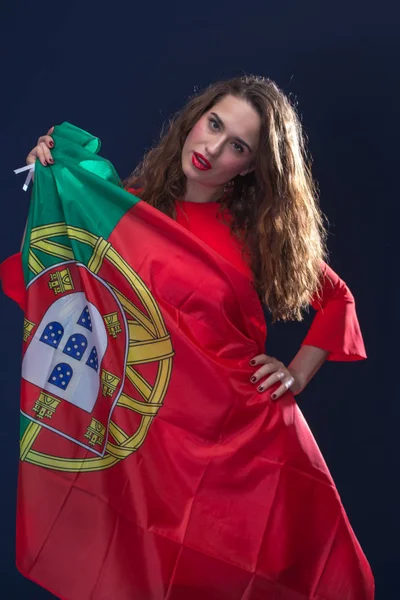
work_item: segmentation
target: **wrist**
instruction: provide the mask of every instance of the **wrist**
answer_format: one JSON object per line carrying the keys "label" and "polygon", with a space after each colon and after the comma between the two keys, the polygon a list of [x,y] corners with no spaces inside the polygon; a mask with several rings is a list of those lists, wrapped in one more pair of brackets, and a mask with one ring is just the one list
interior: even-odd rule
{"label": "wrist", "polygon": [[291,362],[288,368],[295,380],[293,393],[296,394],[300,393],[306,386],[316,373],[328,357],[328,352],[322,349],[307,345],[303,345]]}
{"label": "wrist", "polygon": [[289,366],[288,369],[292,376],[294,380],[294,382],[290,389],[294,395],[296,395],[303,391],[306,386],[308,382],[306,377],[304,373],[295,369],[291,366]]}

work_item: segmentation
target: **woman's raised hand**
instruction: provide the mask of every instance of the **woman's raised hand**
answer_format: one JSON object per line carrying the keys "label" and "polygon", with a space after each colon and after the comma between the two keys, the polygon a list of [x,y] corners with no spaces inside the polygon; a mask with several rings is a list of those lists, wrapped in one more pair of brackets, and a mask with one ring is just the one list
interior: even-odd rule
{"label": "woman's raised hand", "polygon": [[50,164],[54,164],[54,159],[53,159],[50,151],[54,146],[54,142],[51,136],[54,130],[54,127],[51,127],[46,135],[39,137],[37,144],[29,153],[26,158],[26,163],[27,165],[35,163],[36,159],[40,159],[39,160],[43,166],[47,166]]}

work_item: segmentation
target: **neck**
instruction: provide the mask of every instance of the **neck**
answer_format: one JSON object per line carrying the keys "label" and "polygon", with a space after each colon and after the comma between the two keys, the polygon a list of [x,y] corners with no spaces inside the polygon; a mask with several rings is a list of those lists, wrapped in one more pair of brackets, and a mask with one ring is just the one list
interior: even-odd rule
{"label": "neck", "polygon": [[213,187],[208,187],[192,181],[186,179],[186,188],[183,200],[190,202],[198,203],[202,203],[215,202],[222,196],[223,192],[223,186]]}

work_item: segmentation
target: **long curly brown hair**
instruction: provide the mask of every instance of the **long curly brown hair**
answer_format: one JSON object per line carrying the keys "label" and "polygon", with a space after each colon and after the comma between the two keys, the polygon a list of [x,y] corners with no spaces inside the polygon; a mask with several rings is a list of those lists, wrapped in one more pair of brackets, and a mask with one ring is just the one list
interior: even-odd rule
{"label": "long curly brown hair", "polygon": [[326,256],[326,232],[323,215],[319,207],[316,188],[310,170],[310,162],[300,121],[292,103],[272,80],[256,76],[245,76],[215,83],[190,99],[186,106],[171,119],[158,144],[147,153],[131,175],[122,182],[125,187],[141,187],[141,199],[175,219],[175,199],[184,197],[186,181],[181,164],[181,156],[186,137],[201,116],[227,94],[246,100],[257,110],[261,118],[260,144],[254,164],[254,171],[244,176],[239,175],[231,182],[226,182],[230,192],[222,197],[221,208],[227,208],[232,216],[231,231],[248,247],[255,288],[271,313],[273,320],[302,320],[304,311],[321,287],[321,265]]}

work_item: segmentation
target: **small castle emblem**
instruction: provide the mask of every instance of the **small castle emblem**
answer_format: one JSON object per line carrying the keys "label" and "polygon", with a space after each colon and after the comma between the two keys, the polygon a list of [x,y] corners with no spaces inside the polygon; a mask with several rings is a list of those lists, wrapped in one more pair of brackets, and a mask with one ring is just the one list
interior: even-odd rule
{"label": "small castle emblem", "polygon": [[117,312],[113,312],[103,316],[103,318],[106,324],[109,333],[113,338],[117,338],[118,334],[122,332],[120,325],[120,321],[118,319],[118,314]]}
{"label": "small castle emblem", "polygon": [[86,433],[84,437],[89,440],[89,445],[94,446],[97,444],[100,445],[103,443],[106,430],[105,426],[98,421],[92,417],[90,426],[87,429]]}
{"label": "small castle emblem", "polygon": [[74,287],[70,271],[67,267],[63,269],[50,274],[50,280],[48,284],[49,288],[52,289],[55,295],[61,294],[67,291],[73,290]]}
{"label": "small castle emblem", "polygon": [[116,389],[120,381],[120,378],[107,371],[104,369],[102,369],[101,376],[101,380],[103,396],[107,397],[108,396],[112,396]]}
{"label": "small castle emblem", "polygon": [[56,409],[61,401],[42,391],[32,410],[37,413],[37,418],[40,419],[45,419],[43,418],[51,419]]}
{"label": "small castle emblem", "polygon": [[35,326],[35,323],[31,322],[26,318],[24,319],[23,334],[23,338],[24,342],[27,342],[30,336],[32,331]]}

